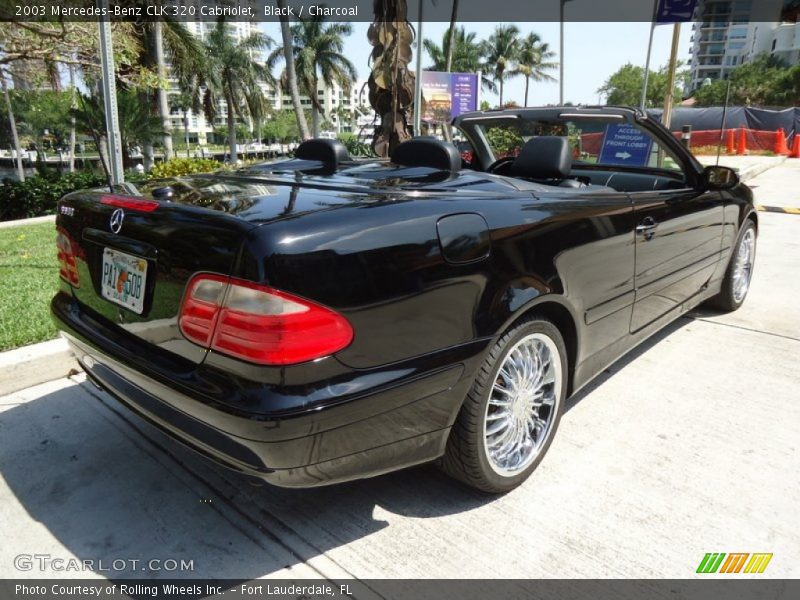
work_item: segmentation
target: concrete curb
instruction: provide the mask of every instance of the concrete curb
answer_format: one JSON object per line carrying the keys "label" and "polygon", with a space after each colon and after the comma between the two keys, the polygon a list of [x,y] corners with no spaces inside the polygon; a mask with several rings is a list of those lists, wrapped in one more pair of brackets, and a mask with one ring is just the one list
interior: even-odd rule
{"label": "concrete curb", "polygon": [[73,369],[78,370],[78,365],[68,348],[66,340],[58,339],[31,345],[0,353],[0,397],[33,386],[67,376]]}
{"label": "concrete curb", "polygon": [[745,168],[739,171],[739,176],[742,181],[747,181],[767,171],[780,165],[787,160],[788,157],[782,156],[784,157],[774,157],[781,159],[774,162],[756,164]]}
{"label": "concrete curb", "polygon": [[57,215],[47,215],[38,217],[0,222],[0,229],[21,226],[32,225],[46,222],[55,221]]}

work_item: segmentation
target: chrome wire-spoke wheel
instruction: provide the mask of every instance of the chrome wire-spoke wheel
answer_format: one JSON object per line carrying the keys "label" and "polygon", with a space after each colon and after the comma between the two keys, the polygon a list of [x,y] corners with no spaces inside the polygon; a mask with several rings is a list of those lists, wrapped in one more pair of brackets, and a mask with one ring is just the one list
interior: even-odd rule
{"label": "chrome wire-spoke wheel", "polygon": [[749,288],[753,269],[755,254],[755,242],[756,238],[754,229],[750,228],[745,233],[740,242],[735,259],[732,277],[732,289],[735,302],[740,303],[744,298]]}
{"label": "chrome wire-spoke wheel", "polygon": [[561,360],[556,343],[549,337],[541,333],[533,333],[519,340],[506,355],[497,372],[489,394],[484,421],[484,446],[490,466],[499,475],[512,476],[526,469],[540,453],[553,429],[554,422],[558,413],[562,382]]}

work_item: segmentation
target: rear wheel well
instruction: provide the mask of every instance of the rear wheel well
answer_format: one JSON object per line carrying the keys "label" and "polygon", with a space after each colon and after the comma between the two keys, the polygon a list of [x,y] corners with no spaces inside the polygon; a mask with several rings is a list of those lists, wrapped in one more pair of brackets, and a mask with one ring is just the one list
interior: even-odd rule
{"label": "rear wheel well", "polygon": [[567,396],[571,395],[573,388],[573,381],[578,347],[577,330],[572,316],[568,309],[557,302],[543,302],[532,307],[520,315],[514,322],[515,324],[524,318],[528,318],[532,316],[541,316],[551,321],[556,326],[563,337],[567,352],[568,372],[568,383]]}

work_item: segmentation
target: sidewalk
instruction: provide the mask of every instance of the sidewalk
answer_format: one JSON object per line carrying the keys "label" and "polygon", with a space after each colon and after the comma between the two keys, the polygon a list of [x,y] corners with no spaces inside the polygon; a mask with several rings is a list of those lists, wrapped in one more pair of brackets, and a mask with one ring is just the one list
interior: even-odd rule
{"label": "sidewalk", "polygon": [[[787,161],[787,156],[727,156],[723,154],[719,159],[719,164],[736,170],[743,181],[747,181],[768,170],[778,166]],[[714,154],[713,156],[695,156],[704,166],[708,166],[717,164],[717,158]],[[789,162],[797,162],[800,166],[800,160],[793,159]]]}
{"label": "sidewalk", "polygon": [[0,221],[0,229],[13,227],[31,225],[48,222],[55,222],[56,215],[48,215],[44,216],[36,217],[25,219],[21,219],[6,221]]}

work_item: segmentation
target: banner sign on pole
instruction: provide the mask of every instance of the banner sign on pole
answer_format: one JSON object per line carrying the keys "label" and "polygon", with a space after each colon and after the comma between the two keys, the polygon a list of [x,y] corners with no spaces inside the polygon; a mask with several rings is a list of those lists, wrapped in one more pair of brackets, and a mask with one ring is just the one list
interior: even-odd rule
{"label": "banner sign on pole", "polygon": [[655,24],[681,23],[691,21],[698,0],[658,0],[655,18]]}
{"label": "banner sign on pole", "polygon": [[627,124],[609,124],[606,129],[599,158],[597,164],[637,166],[646,166],[649,160],[652,146],[652,139],[642,131],[635,127]]}
{"label": "banner sign on pole", "polygon": [[444,123],[461,114],[477,110],[478,96],[478,74],[472,73],[452,73],[428,71],[422,71],[422,101],[423,111],[422,116],[423,120]]}

